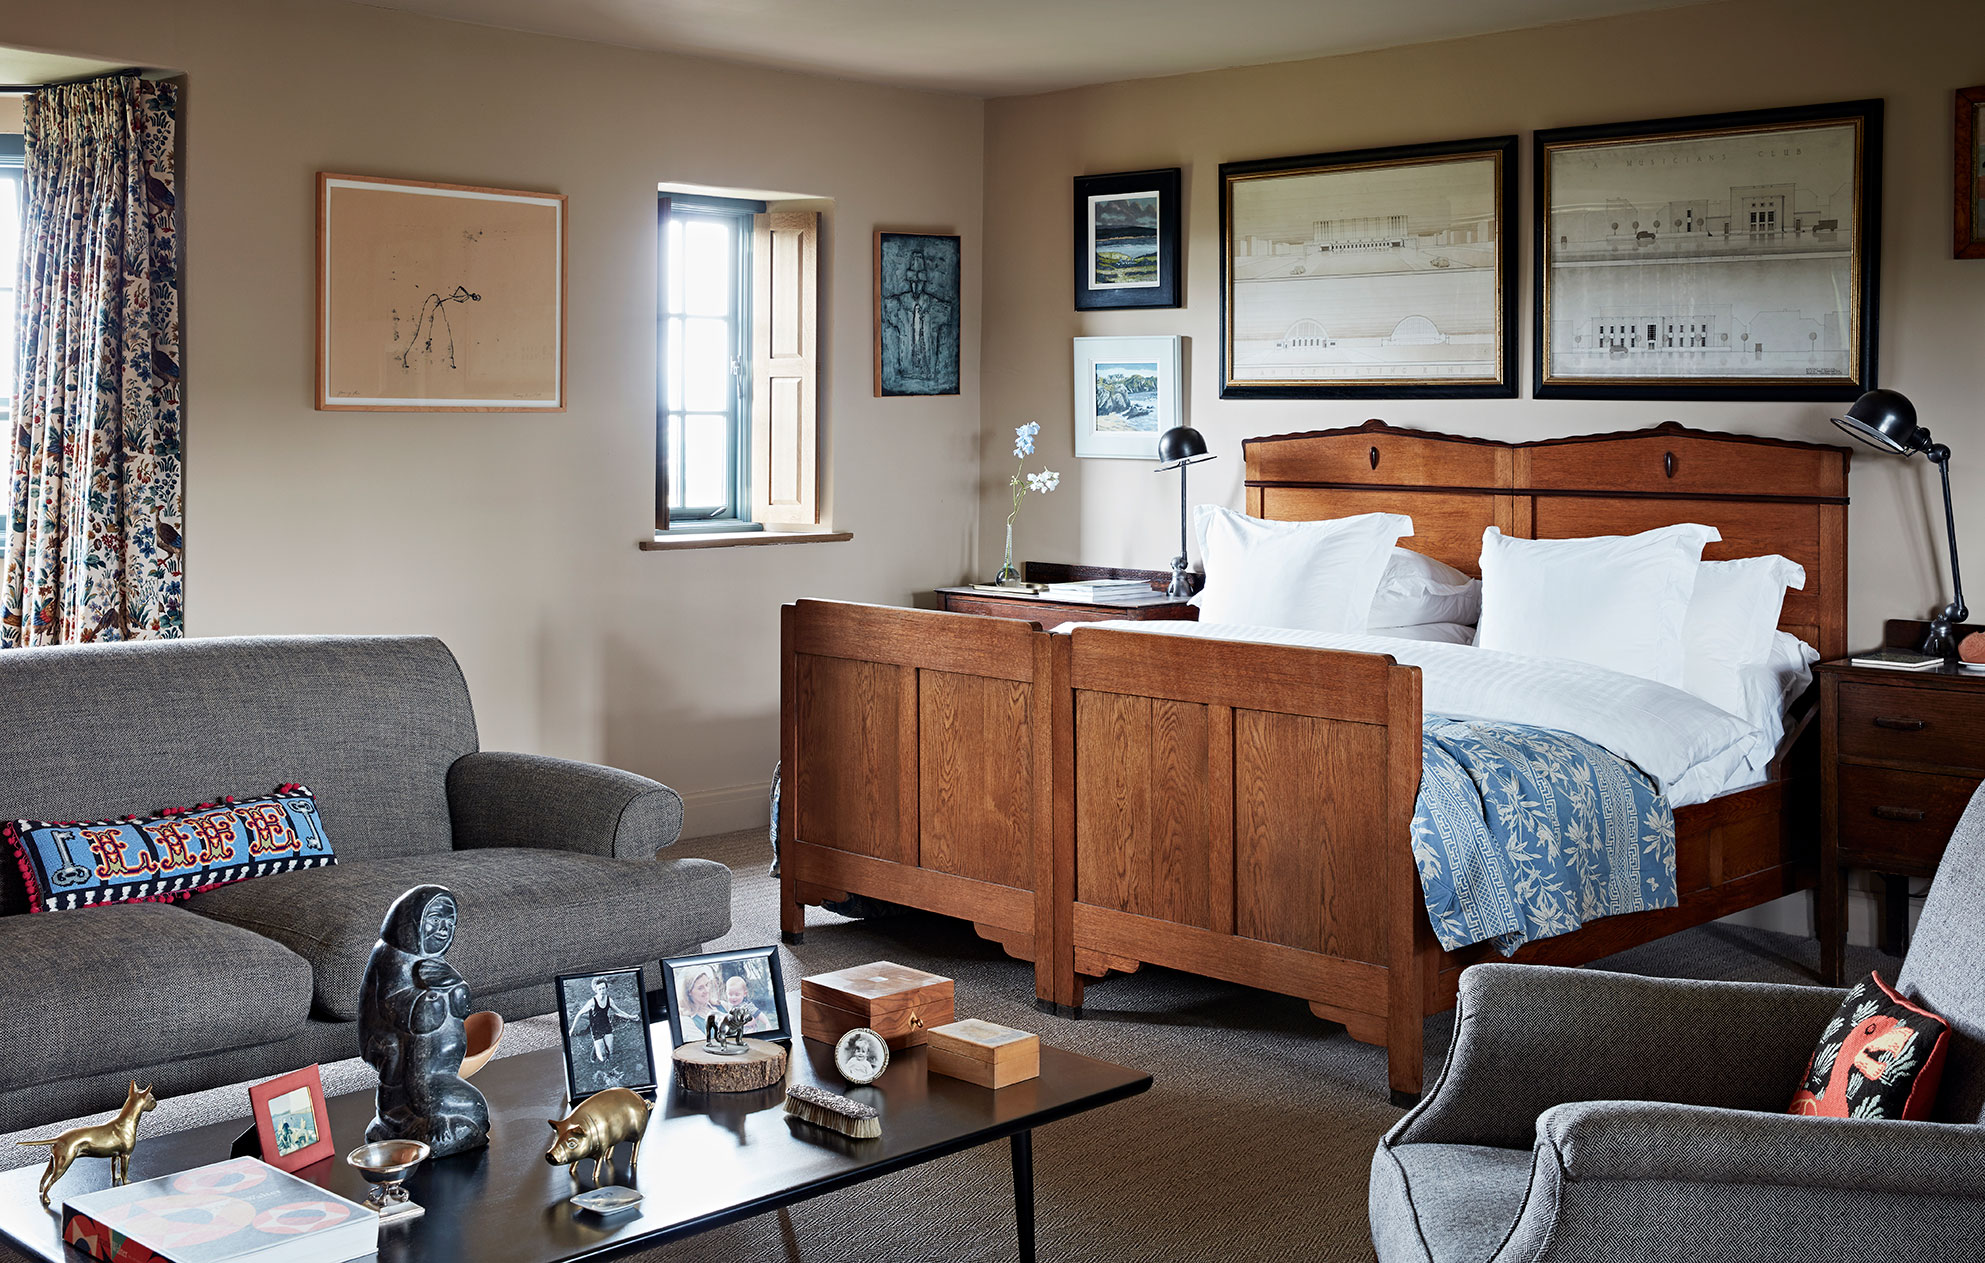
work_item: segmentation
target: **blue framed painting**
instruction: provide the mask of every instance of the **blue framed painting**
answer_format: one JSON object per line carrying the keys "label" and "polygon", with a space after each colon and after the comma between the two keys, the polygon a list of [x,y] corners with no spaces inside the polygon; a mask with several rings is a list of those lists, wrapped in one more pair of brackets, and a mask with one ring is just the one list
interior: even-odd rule
{"label": "blue framed painting", "polygon": [[875,238],[874,283],[875,332],[874,336],[875,392],[876,397],[954,395],[960,393],[961,238],[957,236],[877,231]]}
{"label": "blue framed painting", "polygon": [[1181,168],[1172,168],[1075,178],[1074,184],[1074,306],[1077,311],[1125,308],[1168,308],[1181,306]]}

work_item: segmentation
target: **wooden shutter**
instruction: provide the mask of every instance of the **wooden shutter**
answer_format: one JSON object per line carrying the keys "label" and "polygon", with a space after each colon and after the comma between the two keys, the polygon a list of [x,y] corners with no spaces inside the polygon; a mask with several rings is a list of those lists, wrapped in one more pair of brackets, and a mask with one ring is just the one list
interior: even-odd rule
{"label": "wooden shutter", "polygon": [[752,256],[754,296],[753,321],[752,491],[754,521],[771,524],[815,524],[819,521],[816,442],[818,214],[809,212],[756,214]]}

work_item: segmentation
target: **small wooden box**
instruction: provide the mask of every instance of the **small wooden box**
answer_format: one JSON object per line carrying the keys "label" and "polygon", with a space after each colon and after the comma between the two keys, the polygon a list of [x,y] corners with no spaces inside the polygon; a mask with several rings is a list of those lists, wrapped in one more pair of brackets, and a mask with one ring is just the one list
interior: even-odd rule
{"label": "small wooden box", "polygon": [[927,1033],[927,1071],[995,1089],[1040,1075],[1040,1047],[1039,1036],[977,1019],[968,1019],[930,1029]]}
{"label": "small wooden box", "polygon": [[954,980],[884,961],[805,978],[801,982],[801,1034],[831,1044],[848,1030],[865,1026],[878,1032],[893,1051],[924,1043],[927,1029],[954,1022]]}

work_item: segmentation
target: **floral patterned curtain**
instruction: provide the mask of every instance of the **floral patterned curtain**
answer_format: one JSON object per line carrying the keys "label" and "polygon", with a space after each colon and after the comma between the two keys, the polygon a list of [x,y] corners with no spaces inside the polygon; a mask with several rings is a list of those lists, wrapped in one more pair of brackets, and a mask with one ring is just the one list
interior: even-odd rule
{"label": "floral patterned curtain", "polygon": [[174,162],[176,87],[127,75],[45,88],[30,94],[26,108],[26,202],[20,297],[17,388],[10,434],[0,457],[6,472],[4,565],[0,567],[0,647],[182,636],[180,344]]}

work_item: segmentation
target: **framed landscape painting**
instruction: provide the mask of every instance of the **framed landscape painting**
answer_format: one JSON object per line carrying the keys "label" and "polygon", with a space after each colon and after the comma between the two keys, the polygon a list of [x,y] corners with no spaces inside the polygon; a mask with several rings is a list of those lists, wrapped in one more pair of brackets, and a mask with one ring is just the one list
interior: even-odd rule
{"label": "framed landscape painting", "polygon": [[1727,400],[1851,400],[1876,385],[1876,294],[1878,278],[1882,102],[1870,101],[1543,131],[1535,136],[1536,282],[1534,393],[1537,397]]}
{"label": "framed landscape painting", "polygon": [[321,410],[562,412],[565,394],[564,363],[566,215],[564,195],[319,172],[318,177],[317,408]]}
{"label": "framed landscape painting", "polygon": [[1078,177],[1074,182],[1074,305],[1076,310],[1142,307],[1157,308],[1181,306],[1181,168],[1170,168],[1118,174]]}
{"label": "framed landscape painting", "polygon": [[1077,457],[1110,457],[1156,461],[1158,436],[1181,423],[1182,338],[1178,336],[1147,337],[1087,337],[1074,339],[1074,392],[1075,448]]}
{"label": "framed landscape painting", "polygon": [[1954,257],[1965,259],[1985,258],[1985,85],[1957,90],[1955,97]]}
{"label": "framed landscape painting", "polygon": [[874,264],[874,392],[877,397],[955,395],[960,391],[961,238],[957,236],[877,231],[875,235]]}
{"label": "framed landscape painting", "polygon": [[1222,398],[1508,397],[1515,395],[1514,246],[1516,136],[1221,165]]}

